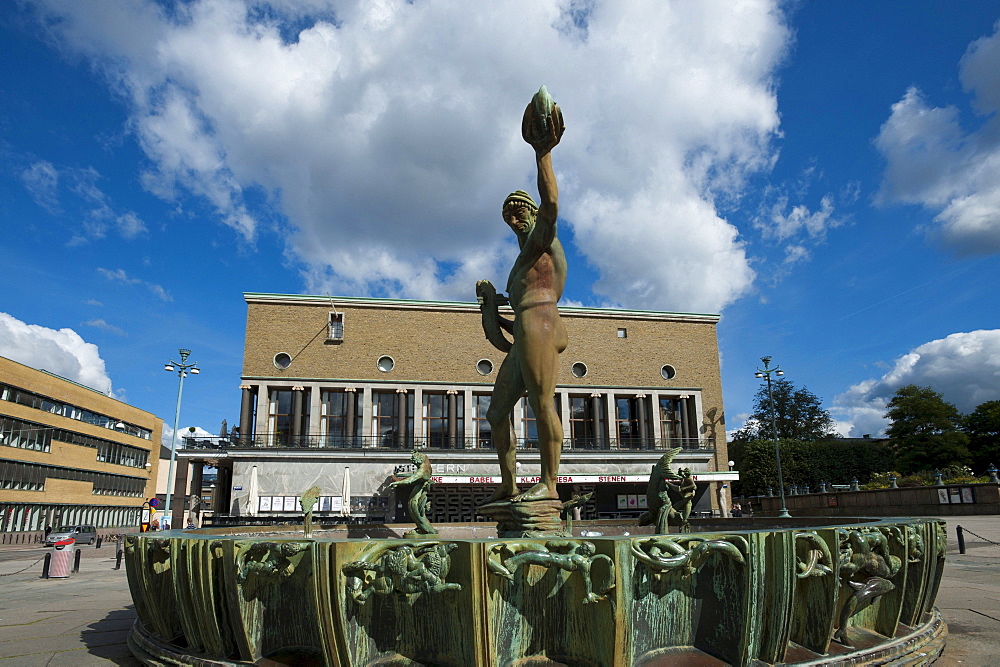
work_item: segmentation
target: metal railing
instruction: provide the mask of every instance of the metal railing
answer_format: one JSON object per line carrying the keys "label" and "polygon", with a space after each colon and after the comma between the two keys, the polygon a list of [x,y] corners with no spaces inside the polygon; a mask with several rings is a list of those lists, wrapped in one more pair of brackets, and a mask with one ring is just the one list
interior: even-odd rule
{"label": "metal railing", "polygon": [[[239,437],[183,438],[182,450],[276,449],[395,450],[404,451],[415,449],[438,451],[461,450],[494,450],[490,438],[476,438],[420,437],[390,433],[377,436],[339,436],[307,435],[293,436],[287,433],[273,433],[244,438]],[[714,438],[676,438],[664,439],[642,438],[568,438],[563,440],[563,451],[640,451],[663,450],[680,447],[685,450],[709,452],[715,449]],[[519,438],[515,446],[520,450],[538,450],[538,440]]]}

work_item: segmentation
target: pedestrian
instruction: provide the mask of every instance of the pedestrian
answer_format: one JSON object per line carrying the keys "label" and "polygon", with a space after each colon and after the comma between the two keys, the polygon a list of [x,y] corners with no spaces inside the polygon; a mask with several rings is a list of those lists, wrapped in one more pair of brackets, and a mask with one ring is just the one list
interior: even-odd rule
{"label": "pedestrian", "polygon": [[732,506],[731,515],[735,518],[742,517],[742,510],[740,504],[737,503]]}
{"label": "pedestrian", "polygon": [[52,526],[49,524],[47,524],[44,529],[44,537],[47,538],[52,531]]}

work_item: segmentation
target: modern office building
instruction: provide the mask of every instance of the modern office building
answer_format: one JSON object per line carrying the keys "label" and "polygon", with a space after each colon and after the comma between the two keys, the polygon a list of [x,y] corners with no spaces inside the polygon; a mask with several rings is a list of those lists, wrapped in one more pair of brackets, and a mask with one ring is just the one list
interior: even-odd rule
{"label": "modern office building", "polygon": [[46,525],[85,524],[101,527],[138,526],[141,504],[154,493],[158,457],[150,454],[159,448],[163,421],[152,414],[64,378],[0,357],[0,532],[42,530]]}
{"label": "modern office building", "polygon": [[[359,521],[401,521],[408,488],[388,490],[389,483],[408,472],[411,449],[427,451],[434,469],[430,516],[436,521],[476,521],[474,509],[494,491],[499,473],[486,416],[494,380],[504,356],[485,339],[478,304],[249,293],[239,426],[226,438],[187,440],[177,457],[196,466],[179,465],[176,489],[200,489],[199,473],[204,463],[219,468],[216,514],[281,518],[301,513],[296,498],[312,486],[321,488],[320,515],[349,515]],[[564,428],[560,491],[568,500],[573,493],[595,492],[582,513],[585,518],[636,516],[643,510],[650,468],[668,448],[681,447],[673,468],[690,467],[698,484],[696,511],[718,509],[718,489],[738,476],[728,470],[715,315],[562,307],[570,345],[562,355],[555,400]],[[523,398],[514,413],[521,481],[529,487],[539,473],[536,429],[530,407]]]}

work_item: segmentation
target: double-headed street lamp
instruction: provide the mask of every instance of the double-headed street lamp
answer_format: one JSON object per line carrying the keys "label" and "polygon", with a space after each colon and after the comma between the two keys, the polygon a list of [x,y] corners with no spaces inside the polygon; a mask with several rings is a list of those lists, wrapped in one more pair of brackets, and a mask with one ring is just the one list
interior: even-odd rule
{"label": "double-headed street lamp", "polygon": [[163,367],[168,372],[178,371],[179,382],[173,430],[165,508],[164,509],[164,517],[168,523],[168,527],[172,529],[172,498],[174,486],[174,476],[176,456],[177,440],[183,383],[187,373],[196,374],[201,373],[196,362],[186,363],[191,351],[187,349],[179,349],[181,362],[177,363],[172,360]]}
{"label": "double-headed street lamp", "polygon": [[767,356],[761,358],[765,368],[758,368],[755,377],[766,379],[770,408],[772,431],[774,442],[779,489],[781,501],[781,506],[778,518],[791,518],[786,505],[782,471],[781,466],[779,441],[776,423],[776,410],[772,393],[771,378],[772,373],[777,376],[783,376],[784,372],[778,367],[769,368],[771,357]]}

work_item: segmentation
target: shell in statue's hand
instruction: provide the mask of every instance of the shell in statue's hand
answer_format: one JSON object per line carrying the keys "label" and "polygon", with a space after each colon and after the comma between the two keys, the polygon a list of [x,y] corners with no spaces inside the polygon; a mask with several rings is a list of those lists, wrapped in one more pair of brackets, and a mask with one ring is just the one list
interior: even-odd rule
{"label": "shell in statue's hand", "polygon": [[562,114],[560,108],[553,100],[543,85],[532,99],[525,110],[522,121],[522,138],[537,150],[549,150],[558,144],[565,130]]}

